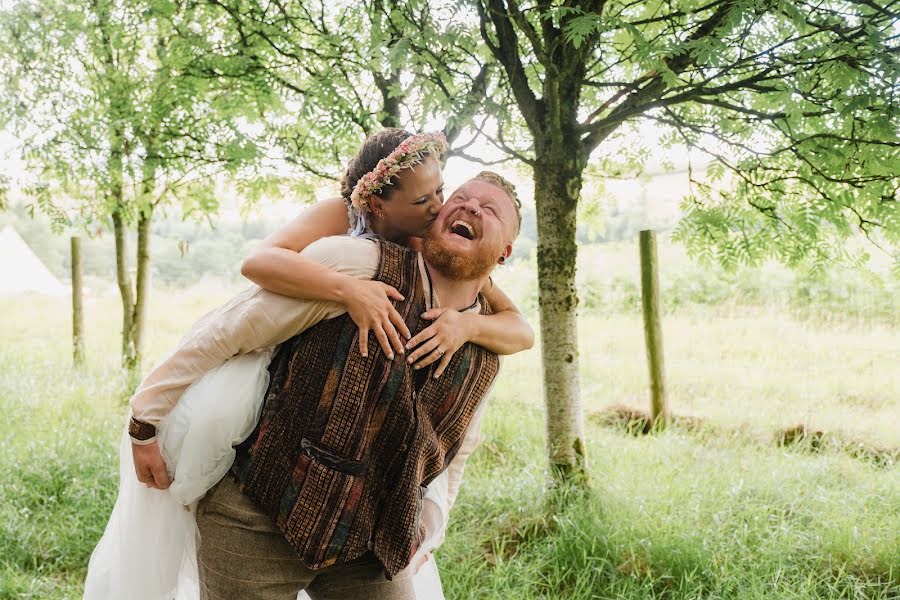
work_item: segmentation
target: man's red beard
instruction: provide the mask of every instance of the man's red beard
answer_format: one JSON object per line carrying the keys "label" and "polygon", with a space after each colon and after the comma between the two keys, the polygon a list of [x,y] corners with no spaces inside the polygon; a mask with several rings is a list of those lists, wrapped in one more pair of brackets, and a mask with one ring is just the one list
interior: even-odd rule
{"label": "man's red beard", "polygon": [[429,265],[451,280],[462,281],[475,281],[487,277],[495,266],[502,249],[494,250],[485,246],[477,246],[474,252],[463,254],[452,252],[445,243],[442,235],[429,232],[423,239],[423,257]]}

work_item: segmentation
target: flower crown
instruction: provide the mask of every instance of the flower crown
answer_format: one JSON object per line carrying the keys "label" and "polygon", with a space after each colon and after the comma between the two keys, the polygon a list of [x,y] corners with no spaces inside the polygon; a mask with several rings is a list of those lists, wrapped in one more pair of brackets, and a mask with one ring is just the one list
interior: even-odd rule
{"label": "flower crown", "polygon": [[391,179],[404,169],[414,166],[422,162],[427,157],[432,155],[438,157],[444,153],[448,147],[447,140],[442,132],[426,134],[419,134],[408,137],[386,157],[379,161],[375,168],[361,177],[354,188],[351,195],[351,203],[356,210],[361,213],[368,210],[370,198],[391,182]]}

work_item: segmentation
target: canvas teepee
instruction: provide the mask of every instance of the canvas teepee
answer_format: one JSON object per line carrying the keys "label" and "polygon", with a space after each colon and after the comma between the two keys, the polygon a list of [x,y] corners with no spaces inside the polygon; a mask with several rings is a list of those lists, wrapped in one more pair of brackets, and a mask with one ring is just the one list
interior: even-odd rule
{"label": "canvas teepee", "polygon": [[0,296],[7,296],[30,292],[49,295],[62,295],[68,293],[68,288],[59,282],[56,278],[44,265],[27,244],[11,226],[6,226],[0,233]]}

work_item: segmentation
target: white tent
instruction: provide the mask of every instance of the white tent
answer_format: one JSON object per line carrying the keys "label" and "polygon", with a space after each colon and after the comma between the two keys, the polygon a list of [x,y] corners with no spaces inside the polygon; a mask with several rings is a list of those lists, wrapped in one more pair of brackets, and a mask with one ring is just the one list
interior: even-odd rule
{"label": "white tent", "polygon": [[49,295],[63,295],[69,292],[68,287],[60,283],[56,278],[44,265],[27,244],[11,226],[7,226],[0,233],[0,296],[7,296],[30,292]]}

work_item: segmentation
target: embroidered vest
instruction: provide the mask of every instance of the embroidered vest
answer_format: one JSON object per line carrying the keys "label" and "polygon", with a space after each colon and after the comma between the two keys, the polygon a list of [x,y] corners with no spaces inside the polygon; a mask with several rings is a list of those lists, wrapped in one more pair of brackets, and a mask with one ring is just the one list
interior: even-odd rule
{"label": "embroidered vest", "polygon": [[[431,367],[415,372],[402,356],[389,362],[372,339],[367,359],[358,352],[358,328],[346,314],[315,325],[281,345],[269,368],[271,377],[260,421],[251,436],[239,446],[233,470],[244,493],[269,515],[307,566],[316,569],[357,559],[370,549],[382,563],[389,579],[408,565],[425,534],[419,520],[425,486],[446,468],[456,454],[470,420],[499,371],[498,356],[469,342],[456,352],[441,378],[433,379]],[[395,286],[406,299],[394,304],[413,334],[430,324],[419,317],[427,309],[416,252],[400,246],[380,241],[380,261],[374,279]],[[491,310],[482,298],[483,315]]]}

